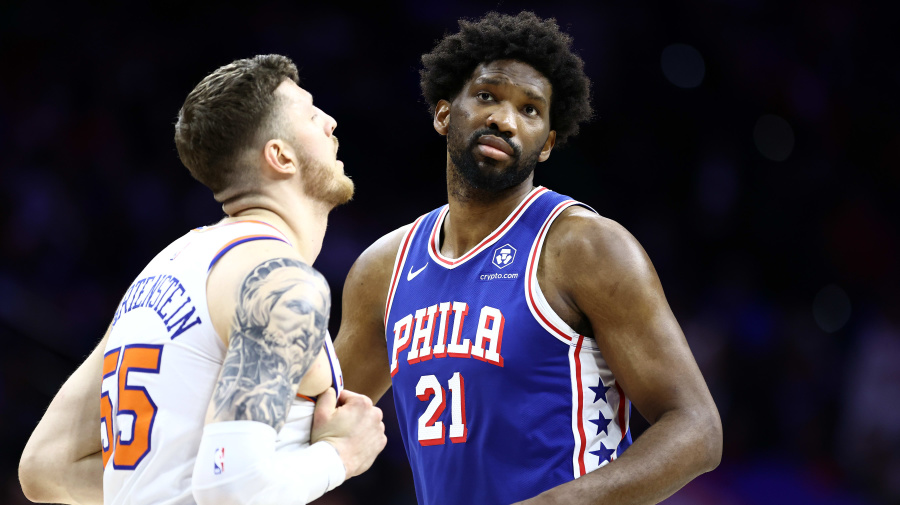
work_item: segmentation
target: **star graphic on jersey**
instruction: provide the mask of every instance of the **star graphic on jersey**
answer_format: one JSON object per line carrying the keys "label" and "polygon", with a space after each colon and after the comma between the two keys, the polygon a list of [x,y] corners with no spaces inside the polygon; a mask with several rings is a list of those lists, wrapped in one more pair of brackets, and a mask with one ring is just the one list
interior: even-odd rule
{"label": "star graphic on jersey", "polygon": [[597,432],[598,436],[601,432],[607,432],[607,436],[609,434],[608,430],[608,426],[612,419],[606,419],[602,413],[598,413],[598,419],[594,420],[588,420],[598,426],[597,427]]}
{"label": "star graphic on jersey", "polygon": [[601,462],[609,460],[615,451],[614,449],[607,449],[602,442],[600,445],[600,449],[596,451],[590,451],[590,453],[599,457],[599,461]]}
{"label": "star graphic on jersey", "polygon": [[608,403],[606,398],[606,394],[610,387],[604,386],[602,379],[603,378],[599,378],[598,386],[594,387],[589,387],[595,394],[595,399],[592,401],[595,403],[601,398]]}

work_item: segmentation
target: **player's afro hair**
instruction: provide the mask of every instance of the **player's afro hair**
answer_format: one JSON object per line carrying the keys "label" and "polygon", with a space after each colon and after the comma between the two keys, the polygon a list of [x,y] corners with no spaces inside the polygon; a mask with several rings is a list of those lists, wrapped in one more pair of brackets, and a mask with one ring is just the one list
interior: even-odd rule
{"label": "player's afro hair", "polygon": [[582,59],[571,51],[571,36],[560,31],[555,19],[541,20],[533,12],[524,11],[515,16],[491,12],[476,21],[459,20],[460,31],[440,40],[433,51],[422,56],[423,68],[420,72],[420,85],[432,115],[439,99],[454,100],[479,64],[504,59],[513,59],[529,64],[548,78],[552,87],[550,114],[551,128],[557,132],[557,145],[564,144],[568,137],[578,133],[580,123],[592,118],[592,109],[590,103],[590,79],[584,74]]}

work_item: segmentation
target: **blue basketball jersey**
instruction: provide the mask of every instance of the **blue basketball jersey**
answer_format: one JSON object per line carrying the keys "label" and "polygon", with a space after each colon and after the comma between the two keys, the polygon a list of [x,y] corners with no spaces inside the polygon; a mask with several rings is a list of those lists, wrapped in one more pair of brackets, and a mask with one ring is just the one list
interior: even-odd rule
{"label": "blue basketball jersey", "polygon": [[632,443],[628,425],[631,406],[602,357],[594,339],[576,333],[550,308],[537,283],[537,267],[547,230],[564,209],[580,203],[539,186],[530,193],[495,231],[469,252],[454,260],[440,254],[441,229],[450,208],[446,205],[417,219],[403,239],[394,264],[385,313],[386,338],[395,406],[420,505],[475,504],[506,504],[525,499],[578,477],[614,460]]}

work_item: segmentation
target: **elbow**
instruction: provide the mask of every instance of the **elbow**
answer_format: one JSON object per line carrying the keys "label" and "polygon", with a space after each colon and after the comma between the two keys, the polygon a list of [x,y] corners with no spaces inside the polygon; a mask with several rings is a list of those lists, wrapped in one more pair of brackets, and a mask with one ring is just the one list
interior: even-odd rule
{"label": "elbow", "polygon": [[707,415],[702,424],[705,428],[702,433],[702,438],[700,446],[705,448],[702,469],[703,473],[712,471],[718,467],[721,462],[723,450],[723,431],[721,421],[717,410],[714,406],[708,415]]}
{"label": "elbow", "polygon": [[40,468],[40,463],[36,457],[27,448],[20,460],[18,468],[18,475],[23,494],[28,500],[38,503],[45,503],[53,501],[53,497],[49,496],[46,487],[41,479],[42,475]]}

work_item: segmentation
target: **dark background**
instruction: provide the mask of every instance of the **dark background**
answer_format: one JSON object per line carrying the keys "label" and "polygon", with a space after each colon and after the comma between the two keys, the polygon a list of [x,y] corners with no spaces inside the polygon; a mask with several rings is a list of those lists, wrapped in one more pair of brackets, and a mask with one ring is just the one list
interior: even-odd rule
{"label": "dark background", "polygon": [[[375,239],[445,202],[445,141],[435,132],[418,88],[419,57],[461,17],[476,17],[492,9],[514,13],[524,7],[557,20],[573,37],[592,80],[596,118],[536,172],[536,182],[580,200],[627,227],[648,251],[722,414],[725,441],[722,465],[668,500],[668,504],[900,504],[900,341],[897,194],[900,187],[900,117],[895,96],[900,84],[895,17],[857,1],[694,0],[681,2],[374,2],[354,8],[337,4],[261,0],[247,5],[140,2],[116,3],[3,3],[0,7],[0,333],[0,503],[24,503],[15,473],[21,448],[55,392],[101,337],[118,301],[138,271],[162,247],[191,228],[218,220],[222,210],[178,162],[172,138],[174,119],[185,96],[205,74],[237,58],[276,52],[293,58],[318,105],[338,120],[342,160],[358,188],[355,200],[334,212],[317,267],[327,276],[337,301],[351,262]],[[330,504],[415,503],[410,474],[389,399],[384,404],[391,442],[372,469],[321,500]],[[335,335],[341,310],[336,302],[331,324]],[[635,415],[635,433],[647,425]]]}

